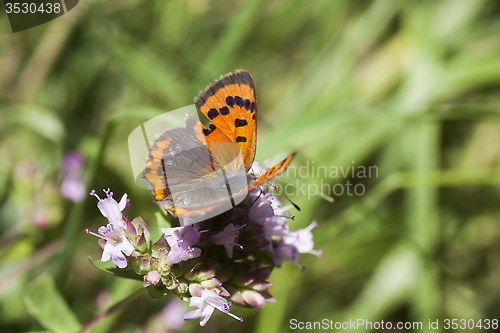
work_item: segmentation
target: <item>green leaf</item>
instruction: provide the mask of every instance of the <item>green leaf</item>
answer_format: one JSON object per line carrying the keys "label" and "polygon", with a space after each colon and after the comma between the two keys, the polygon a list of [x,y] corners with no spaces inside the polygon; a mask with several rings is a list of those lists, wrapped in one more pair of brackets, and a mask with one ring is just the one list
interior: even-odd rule
{"label": "green leaf", "polygon": [[142,282],[143,278],[132,270],[130,269],[108,268],[106,268],[100,265],[89,257],[88,258],[88,259],[93,266],[100,270],[104,272],[118,277],[136,280]]}
{"label": "green leaf", "polygon": [[31,283],[28,287],[25,294],[24,299],[26,305],[29,313],[39,322],[42,327],[52,332],[59,333],[69,333],[78,331],[81,326],[72,310],[68,306],[62,296],[56,288],[53,279],[50,275],[44,274]]}
{"label": "green leaf", "polygon": [[16,115],[12,120],[32,130],[42,136],[54,142],[59,142],[63,137],[65,130],[64,126],[61,121],[53,112],[38,105],[33,104],[31,105],[26,105],[20,106]]}

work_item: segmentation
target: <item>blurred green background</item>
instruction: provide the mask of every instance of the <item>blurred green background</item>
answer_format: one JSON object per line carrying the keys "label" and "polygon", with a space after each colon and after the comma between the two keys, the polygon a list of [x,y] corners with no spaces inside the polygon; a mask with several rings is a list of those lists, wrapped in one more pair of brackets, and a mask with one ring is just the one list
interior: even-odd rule
{"label": "blurred green background", "polygon": [[[289,332],[291,318],[300,321],[344,321],[362,319],[374,322],[422,322],[426,332],[429,320],[438,321],[442,332],[444,319],[500,319],[500,3],[494,0],[405,1],[401,0],[274,0],[225,1],[221,0],[86,0],[62,18],[13,35],[3,8],[0,18],[0,332],[69,332],[141,287],[139,282],[114,278],[92,267],[86,258],[100,259],[101,251],[95,238],[84,233],[106,223],[90,196],[75,204],[60,195],[63,154],[78,150],[85,158],[85,192],[111,187],[117,199],[127,192],[132,206],[125,213],[131,218],[140,215],[154,228],[156,208],[149,191],[134,185],[126,141],[131,130],[150,118],[192,103],[194,97],[218,76],[242,68],[250,71],[256,84],[259,112],[257,157],[259,161],[292,151],[299,152],[293,166],[378,167],[377,177],[288,176],[279,182],[304,185],[364,184],[365,195],[330,194],[335,203],[325,195],[292,194],[292,199],[303,209],[291,223],[291,230],[305,227],[316,218],[315,248],[324,250],[322,259],[306,254],[300,258],[305,271],[288,263],[273,272],[270,291],[278,302],[266,305],[261,311],[233,307],[231,311],[245,318],[242,324],[217,312],[203,329],[196,321],[186,322],[182,332]],[[161,322],[161,310],[170,300],[165,298],[154,300],[145,294],[96,326],[90,332],[168,332]]]}

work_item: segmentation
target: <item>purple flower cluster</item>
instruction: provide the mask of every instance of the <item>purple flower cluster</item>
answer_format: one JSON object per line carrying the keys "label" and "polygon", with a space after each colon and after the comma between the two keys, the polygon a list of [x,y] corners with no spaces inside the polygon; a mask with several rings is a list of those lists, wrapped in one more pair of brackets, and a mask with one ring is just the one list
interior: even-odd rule
{"label": "purple flower cluster", "polygon": [[247,196],[246,203],[251,205],[248,218],[248,224],[256,229],[256,235],[261,238],[254,245],[261,250],[268,251],[272,253],[274,264],[279,267],[284,260],[289,261],[299,266],[300,253],[310,253],[321,257],[321,250],[314,250],[313,236],[311,230],[319,225],[314,220],[307,228],[298,230],[292,233],[289,229],[288,220],[291,216],[290,210],[293,206],[282,207],[279,199],[270,192],[263,192],[259,189],[256,189]]}
{"label": "purple flower cluster", "polygon": [[242,322],[242,319],[229,312],[231,301],[239,305],[261,309],[266,302],[276,302],[268,290],[271,285],[267,280],[275,266],[279,267],[285,260],[301,267],[298,262],[302,253],[310,253],[321,257],[321,251],[315,250],[311,230],[318,226],[314,220],[308,228],[290,232],[288,222],[293,218],[289,211],[293,206],[282,207],[280,200],[270,192],[257,188],[252,190],[242,203],[230,211],[205,221],[180,227],[162,229],[163,235],[156,243],[151,243],[149,229],[145,222],[139,217],[131,221],[121,213],[126,209],[128,202],[126,193],[119,203],[113,199],[113,193],[107,190],[105,199],[100,199],[94,192],[90,193],[98,198],[98,208],[109,221],[109,225],[99,228],[97,235],[104,250],[101,260],[106,261],[110,259],[120,268],[128,267],[143,277],[143,285],[154,299],[173,292],[196,309],[183,315],[185,320],[200,319],[200,325],[204,326],[216,308]]}

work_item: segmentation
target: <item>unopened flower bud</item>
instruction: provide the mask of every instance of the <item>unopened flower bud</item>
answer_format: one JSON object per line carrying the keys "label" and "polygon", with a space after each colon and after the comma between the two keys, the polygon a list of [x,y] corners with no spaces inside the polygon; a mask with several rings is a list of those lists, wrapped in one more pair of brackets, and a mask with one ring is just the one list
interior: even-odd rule
{"label": "unopened flower bud", "polygon": [[183,282],[179,282],[179,285],[177,287],[177,292],[182,295],[183,294],[187,293],[189,289],[189,288],[188,284],[187,284]]}
{"label": "unopened flower bud", "polygon": [[266,302],[271,303],[276,303],[276,300],[269,292],[265,291],[261,291],[260,293],[264,298]]}
{"label": "unopened flower bud", "polygon": [[254,290],[261,291],[266,290],[273,285],[271,283],[264,280],[256,280],[248,286],[250,288]]}
{"label": "unopened flower bud", "polygon": [[147,274],[151,269],[151,257],[152,256],[148,255],[137,256],[138,266],[138,273],[142,275],[145,274]]}
{"label": "unopened flower bud", "polygon": [[193,283],[189,285],[189,291],[193,297],[194,296],[200,297],[204,289],[201,285],[194,283]]}
{"label": "unopened flower bud", "polygon": [[151,260],[151,269],[159,270],[160,268],[161,260],[155,257],[152,257]]}
{"label": "unopened flower bud", "polygon": [[134,226],[130,221],[126,221],[124,224],[123,232],[128,238],[133,240],[136,236],[136,230]]}
{"label": "unopened flower bud", "polygon": [[149,272],[148,272],[145,277],[144,279],[143,286],[144,288],[150,285],[155,285],[159,283],[161,279],[160,273],[158,271],[154,270],[153,270]]}
{"label": "unopened flower bud", "polygon": [[144,235],[143,233],[139,238],[136,244],[135,243],[136,248],[139,252],[143,253],[147,251],[148,244]]}
{"label": "unopened flower bud", "polygon": [[[152,245],[152,253],[155,257],[159,258],[163,257],[164,253],[166,255],[170,249],[170,248],[167,242],[164,237],[163,235],[159,240]],[[159,251],[162,251],[162,253],[159,253]],[[166,250],[166,254],[165,252]]]}
{"label": "unopened flower bud", "polygon": [[173,273],[161,278],[162,281],[168,290],[172,290],[178,287],[179,283],[178,281]]}
{"label": "unopened flower bud", "polygon": [[202,287],[209,289],[210,289],[221,286],[222,284],[220,281],[215,278],[209,280],[203,281],[200,283]]}
{"label": "unopened flower bud", "polygon": [[260,309],[264,306],[265,300],[263,296],[259,293],[257,291],[251,290],[246,290],[242,292],[242,297],[244,301],[250,305],[259,309]]}
{"label": "unopened flower bud", "polygon": [[140,216],[135,218],[134,218],[131,223],[132,223],[137,231],[137,236],[139,236],[143,235],[145,239],[147,244],[149,245],[150,241],[150,233],[149,228],[142,218]]}
{"label": "unopened flower bud", "polygon": [[245,304],[245,302],[240,291],[235,291],[237,292],[233,292],[231,298],[230,298],[233,302],[242,306],[246,305]]}
{"label": "unopened flower bud", "polygon": [[215,277],[216,267],[217,269],[217,265],[218,264],[209,266],[201,263],[197,263],[186,275],[186,278],[193,281],[203,281],[211,279]]}

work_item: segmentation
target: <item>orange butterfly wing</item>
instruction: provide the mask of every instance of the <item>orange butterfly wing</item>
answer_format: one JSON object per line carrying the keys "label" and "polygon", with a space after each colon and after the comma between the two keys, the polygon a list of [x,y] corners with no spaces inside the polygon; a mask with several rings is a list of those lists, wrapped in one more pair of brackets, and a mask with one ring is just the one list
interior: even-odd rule
{"label": "orange butterfly wing", "polygon": [[295,152],[294,152],[276,165],[268,170],[253,183],[248,189],[249,191],[260,185],[283,173],[292,161],[296,154]]}
{"label": "orange butterfly wing", "polygon": [[210,125],[207,129],[200,123],[194,125],[196,135],[202,142],[206,141],[210,150],[210,142],[229,142],[236,143],[242,152],[244,165],[247,172],[250,168],[255,158],[256,145],[256,121],[257,117],[255,88],[252,77],[247,71],[240,70],[235,73],[226,75],[222,77],[211,85],[195,99],[195,104],[200,110],[210,121]]}

